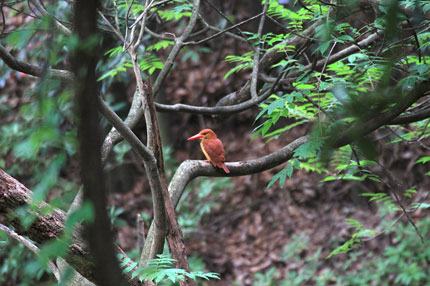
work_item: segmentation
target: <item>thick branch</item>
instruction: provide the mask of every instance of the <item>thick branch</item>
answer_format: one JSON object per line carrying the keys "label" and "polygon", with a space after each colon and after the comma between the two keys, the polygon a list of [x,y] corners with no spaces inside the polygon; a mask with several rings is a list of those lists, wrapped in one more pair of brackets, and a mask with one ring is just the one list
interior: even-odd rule
{"label": "thick branch", "polygon": [[99,97],[97,103],[100,111],[113,126],[130,145],[141,157],[143,160],[148,179],[150,186],[153,199],[154,219],[156,227],[156,237],[155,244],[151,244],[151,253],[159,253],[163,248],[166,230],[164,206],[164,200],[162,194],[162,183],[159,174],[156,160],[149,150],[123,121],[119,118],[117,114],[111,110],[103,100]]}
{"label": "thick branch", "polygon": [[389,124],[391,125],[395,125],[406,124],[415,122],[423,120],[430,118],[430,108],[426,108],[428,109],[421,110],[410,114],[406,114],[402,116],[400,116],[392,120]]}
{"label": "thick branch", "polygon": [[[32,192],[22,184],[11,176],[7,174],[4,170],[0,169],[0,215],[6,216],[15,228],[17,233],[28,237],[36,243],[41,244],[57,238],[62,234],[65,227],[66,215],[62,210],[54,209],[47,204],[43,202],[39,203],[38,209],[31,208],[30,215],[34,215],[36,219],[29,227],[25,228],[22,226],[20,220],[8,215],[15,209],[31,205]],[[70,265],[82,275],[89,280],[95,282],[95,271],[94,264],[87,248],[80,238],[79,232],[75,232],[72,244],[69,247],[68,253],[65,259]],[[137,279],[132,280],[128,277],[130,285],[141,285]],[[51,213],[45,214],[45,209],[53,209]],[[117,252],[124,253],[121,249],[117,247]]]}
{"label": "thick branch", "polygon": [[398,100],[395,106],[389,109],[388,111],[378,114],[374,111],[370,111],[361,119],[356,122],[349,128],[328,142],[332,147],[337,148],[350,143],[357,138],[361,138],[385,124],[389,124],[398,116],[419,99],[419,98],[424,96],[426,92],[428,92],[430,88],[430,79],[419,84],[408,94],[404,95],[399,91],[393,91],[396,93]]}
{"label": "thick branch", "polygon": [[69,71],[65,70],[50,69],[46,70],[40,67],[33,65],[28,64],[24,62],[20,61],[15,58],[7,51],[5,47],[0,44],[0,58],[12,69],[18,71],[38,77],[42,77],[46,73],[49,77],[62,79],[68,81],[72,81],[74,77],[73,73]]}
{"label": "thick branch", "polygon": [[[288,160],[292,158],[295,149],[308,141],[308,137],[304,136],[295,140],[283,148],[275,152],[260,158],[252,160],[239,162],[230,162],[226,164],[230,171],[229,176],[238,176],[254,174],[270,169],[288,161]],[[204,161],[188,160],[181,163],[181,164],[175,173],[169,185],[169,194],[174,208],[176,208],[184,190],[188,183],[193,179],[200,176],[215,177],[228,176],[224,172],[208,163]],[[154,224],[151,224],[146,240],[149,241],[153,240],[153,232]]]}
{"label": "thick branch", "polygon": [[[295,140],[281,149],[277,151],[262,157],[253,160],[236,162],[229,162],[225,164],[231,172],[227,175],[230,177],[247,175],[259,173],[268,170],[286,162],[292,158],[295,149],[308,141],[308,137],[306,135]],[[173,205],[176,207],[185,188],[189,181],[199,176],[216,177],[226,176],[226,174],[205,161],[189,160],[182,162],[171,181],[169,185],[169,191]]]}

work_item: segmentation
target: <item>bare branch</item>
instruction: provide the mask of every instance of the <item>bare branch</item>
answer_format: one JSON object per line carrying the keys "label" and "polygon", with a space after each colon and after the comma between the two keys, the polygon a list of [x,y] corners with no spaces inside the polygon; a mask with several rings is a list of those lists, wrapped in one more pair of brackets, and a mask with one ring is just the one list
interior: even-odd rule
{"label": "bare branch", "polygon": [[140,29],[139,33],[138,38],[134,44],[131,41],[130,44],[134,45],[133,50],[137,49],[141,42],[143,36],[143,32],[145,31],[146,18],[149,10],[151,9],[153,4],[155,0],[152,0],[149,4],[149,0],[148,1],[144,1],[146,2],[144,11],[142,13],[139,18],[141,18],[141,20],[135,20],[137,21],[132,26],[139,22],[140,21]]}
{"label": "bare branch", "polygon": [[[140,108],[141,104],[140,94],[136,91],[133,98],[132,103],[127,116],[123,123],[127,125],[131,130],[137,124],[143,115],[143,110]],[[116,144],[123,139],[120,133],[113,127],[105,138],[102,147],[102,157],[103,163],[107,159],[115,144]]]}
{"label": "bare branch", "polygon": [[227,32],[240,26],[257,18],[265,14],[263,12],[256,15],[241,22],[234,25],[223,30],[221,30],[217,33],[206,38],[198,41],[196,42],[197,41],[186,42],[182,44],[184,45],[198,45],[213,39]]}
{"label": "bare branch", "polygon": [[62,79],[68,81],[72,81],[74,77],[73,73],[69,71],[65,70],[61,70],[53,69],[44,70],[43,68],[20,61],[15,58],[7,51],[5,47],[0,44],[0,58],[12,69],[18,71],[38,77],[42,77],[46,72],[46,75],[53,78],[57,78]]}
{"label": "bare branch", "polygon": [[[208,0],[203,0],[207,3],[224,19],[231,25],[234,25],[234,23],[219,9],[210,1]],[[238,26],[236,29],[238,32],[242,37],[240,37],[230,33],[228,33],[226,34],[232,37],[237,37],[237,39],[243,40],[248,42],[249,43],[251,48],[254,49],[254,47],[251,41],[248,40],[247,37]],[[212,26],[209,26],[209,28],[216,28],[214,29],[220,31],[222,30]],[[203,18],[201,19],[205,22]]]}
{"label": "bare branch", "polygon": [[113,26],[100,10],[98,10],[98,14],[101,16],[104,21],[114,33],[124,45],[125,42],[125,39],[118,29],[114,27]]}
{"label": "bare branch", "polygon": [[281,78],[285,73],[285,69],[281,72],[280,72],[272,85],[261,92],[261,95],[256,98],[251,99],[245,102],[230,106],[203,107],[192,106],[180,104],[171,105],[167,105],[157,104],[157,110],[162,111],[168,110],[172,107],[176,108],[175,112],[176,111],[185,111],[190,113],[201,114],[224,114],[237,113],[247,109],[263,101],[273,93],[277,90]]}
{"label": "bare branch", "polygon": [[61,31],[65,34],[67,35],[71,35],[72,33],[72,31],[61,23],[61,22],[47,11],[44,6],[40,1],[41,0],[31,0],[31,1],[43,16],[45,16],[50,17],[53,21],[55,25]]}
{"label": "bare branch", "polygon": [[175,173],[169,185],[169,191],[173,205],[176,207],[187,184],[193,179],[200,176],[213,177],[221,177],[228,176],[230,177],[247,175],[259,173],[268,170],[286,162],[292,158],[295,150],[300,146],[308,141],[308,137],[306,135],[295,140],[279,150],[265,156],[253,160],[236,162],[226,162],[226,165],[230,171],[228,175],[204,161],[189,160],[182,162],[178,169]]}
{"label": "bare branch", "polygon": [[[199,14],[199,18],[204,25],[207,28],[200,31],[190,35],[190,38],[193,37],[197,36],[198,34],[202,33],[208,29],[218,32],[224,31],[223,30],[214,26],[213,26],[206,22],[206,20],[202,17],[200,13]],[[253,47],[251,42],[245,38],[239,36],[230,32],[228,32],[224,33],[228,36],[241,41],[250,43],[250,46]]]}
{"label": "bare branch", "polygon": [[[227,176],[238,176],[254,174],[270,169],[288,161],[288,160],[292,158],[295,149],[308,141],[308,137],[304,136],[295,140],[283,148],[275,152],[260,158],[254,160],[226,163],[226,166],[229,168],[230,172]],[[225,177],[226,174],[205,161],[188,160],[181,163],[181,164],[175,173],[168,187],[171,201],[174,208],[176,208],[185,188],[190,181],[199,176],[216,177]],[[151,242],[154,238],[154,225],[152,222],[146,240]]]}
{"label": "bare branch", "polygon": [[265,13],[267,12],[269,1],[266,1],[263,10],[258,29],[258,44],[254,53],[253,65],[253,69],[251,75],[251,85],[250,90],[251,94],[251,98],[256,98],[257,96],[257,81],[259,69],[259,62],[261,46],[262,46],[261,39],[262,34],[265,20]]}
{"label": "bare branch", "polygon": [[213,115],[230,114],[237,113],[248,109],[262,102],[269,97],[271,93],[266,90],[263,94],[254,99],[250,99],[247,101],[237,104],[229,106],[202,107],[198,106],[193,106],[184,104],[180,104],[168,105],[164,104],[156,103],[157,111],[164,112],[170,112],[174,111],[179,112],[185,112],[193,114]]}
{"label": "bare branch", "polygon": [[198,18],[198,13],[200,5],[200,0],[193,0],[193,4],[192,13],[189,21],[181,36],[175,40],[175,44],[170,52],[168,57],[162,69],[158,75],[153,85],[153,94],[155,98],[159,90],[162,83],[171,69],[176,58],[180,51],[184,45],[184,41],[186,41],[193,29],[195,25]]}
{"label": "bare branch", "polygon": [[166,231],[166,225],[164,205],[164,201],[162,193],[162,184],[157,166],[157,162],[150,150],[146,147],[130,129],[107,105],[99,96],[98,99],[98,105],[101,112],[106,118],[118,131],[121,135],[140,156],[143,160],[153,199],[154,221],[156,226],[155,233],[155,240],[151,241],[151,258],[155,258],[156,254],[162,253]]}
{"label": "bare branch", "polygon": [[[29,240],[22,236],[18,234],[14,231],[6,226],[2,224],[0,224],[0,230],[1,230],[14,239],[21,243],[34,253],[34,254],[38,255],[39,253],[39,248]],[[57,281],[60,281],[61,277],[58,269],[56,266],[52,261],[48,261],[48,266],[51,270],[55,277]]]}

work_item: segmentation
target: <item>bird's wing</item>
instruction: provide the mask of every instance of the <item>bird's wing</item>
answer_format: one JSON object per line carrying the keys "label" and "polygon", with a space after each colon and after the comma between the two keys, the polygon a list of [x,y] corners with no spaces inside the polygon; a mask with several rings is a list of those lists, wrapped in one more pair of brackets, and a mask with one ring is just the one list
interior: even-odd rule
{"label": "bird's wing", "polygon": [[205,151],[208,155],[213,164],[218,167],[221,167],[223,162],[225,162],[224,149],[222,142],[218,139],[209,139],[211,140],[206,140],[202,141],[202,145]]}

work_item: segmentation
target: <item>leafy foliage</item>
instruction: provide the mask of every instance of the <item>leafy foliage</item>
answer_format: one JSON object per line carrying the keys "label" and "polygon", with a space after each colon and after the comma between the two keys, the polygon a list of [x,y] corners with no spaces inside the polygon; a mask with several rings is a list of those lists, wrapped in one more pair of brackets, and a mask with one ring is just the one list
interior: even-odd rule
{"label": "leafy foliage", "polygon": [[[427,261],[430,254],[430,247],[416,247],[417,241],[416,233],[410,225],[401,223],[388,230],[386,234],[393,237],[393,244],[387,247],[382,254],[374,251],[351,251],[347,258],[336,260],[337,256],[330,257],[330,265],[321,256],[322,248],[318,249],[304,260],[302,255],[304,251],[309,251],[311,242],[307,234],[294,235],[291,242],[284,247],[283,260],[288,265],[292,265],[286,273],[279,272],[274,266],[263,273],[256,273],[253,285],[281,286],[286,285],[341,285],[345,286],[368,285],[407,285],[414,286],[425,285],[430,282],[430,272]],[[427,237],[430,232],[430,219],[426,218],[418,223],[419,230]],[[370,235],[356,220],[349,220],[350,225],[357,230],[363,231],[362,237]],[[429,243],[427,238],[425,245]]]}
{"label": "leafy foliage", "polygon": [[183,196],[184,197],[179,207],[178,214],[178,222],[185,236],[192,231],[197,229],[199,222],[203,220],[205,215],[209,213],[211,209],[219,205],[216,200],[223,192],[227,191],[234,186],[229,178],[217,178],[215,179],[205,179],[191,184],[191,187],[186,190]]}
{"label": "leafy foliage", "polygon": [[0,259],[2,262],[0,268],[0,283],[14,283],[14,285],[31,286],[40,285],[41,281],[46,280],[45,275],[50,273],[49,269],[38,262],[34,254],[29,251],[23,244],[18,243],[12,239],[8,238],[6,234],[0,231]]}
{"label": "leafy foliage", "polygon": [[244,55],[240,56],[231,55],[226,57],[225,61],[231,63],[236,62],[241,63],[228,71],[224,77],[224,79],[228,78],[231,74],[238,72],[242,70],[248,69],[252,67],[253,60],[252,59],[252,53],[245,53]]}
{"label": "leafy foliage", "polygon": [[219,275],[215,273],[210,272],[206,273],[199,271],[192,272],[188,272],[182,269],[174,268],[173,262],[174,264],[175,260],[169,257],[171,255],[164,255],[160,254],[156,259],[149,261],[147,266],[141,267],[137,267],[137,262],[131,263],[130,258],[125,258],[121,255],[117,256],[121,261],[121,267],[125,269],[122,271],[126,274],[131,272],[131,277],[133,278],[137,277],[141,281],[145,280],[149,281],[153,281],[157,285],[170,285],[170,282],[175,283],[179,281],[183,281],[187,277],[193,280],[197,280],[198,278],[207,280],[212,279],[219,279]]}
{"label": "leafy foliage", "polygon": [[339,254],[346,253],[350,251],[355,248],[357,248],[361,241],[361,238],[365,237],[369,237],[377,231],[366,229],[361,225],[361,223],[353,219],[346,219],[347,223],[354,229],[354,233],[352,234],[351,238],[342,245],[333,250],[327,257],[327,259],[332,257],[334,255]]}

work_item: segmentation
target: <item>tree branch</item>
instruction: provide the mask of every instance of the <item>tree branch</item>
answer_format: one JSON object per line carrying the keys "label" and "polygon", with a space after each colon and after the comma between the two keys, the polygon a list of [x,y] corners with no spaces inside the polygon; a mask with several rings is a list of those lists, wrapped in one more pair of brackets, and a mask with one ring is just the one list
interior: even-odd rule
{"label": "tree branch", "polygon": [[31,1],[36,7],[42,15],[51,18],[57,28],[65,34],[67,35],[71,35],[72,33],[72,31],[61,23],[61,22],[52,15],[46,10],[44,6],[40,1],[41,0],[31,0]]}
{"label": "tree branch", "polygon": [[389,124],[398,116],[414,103],[421,97],[423,97],[430,88],[430,80],[426,80],[417,85],[406,95],[402,95],[402,91],[395,90],[397,101],[395,106],[391,108],[387,111],[379,114],[375,111],[371,110],[361,119],[354,123],[351,127],[337,135],[336,138],[332,138],[327,142],[335,148],[343,146],[352,142],[356,138],[360,138],[368,134],[383,125]]}
{"label": "tree branch", "polygon": [[[268,155],[253,160],[238,162],[225,162],[226,165],[230,171],[229,175],[205,161],[189,160],[182,162],[172,178],[168,188],[173,207],[176,208],[185,188],[190,181],[199,176],[216,177],[223,177],[228,176],[230,177],[254,174],[270,169],[288,161],[288,160],[292,158],[295,149],[308,141],[308,137],[306,135],[295,140],[281,149]],[[153,240],[153,232],[154,224],[151,224],[146,240],[149,241]]]}
{"label": "tree branch", "polygon": [[[145,146],[131,130],[107,105],[99,96],[97,103],[101,112],[106,118],[121,135],[140,156],[143,160],[153,199],[154,220],[156,227],[155,231],[156,237],[155,241],[151,241],[149,245],[151,246],[151,255],[153,258],[157,254],[162,252],[164,244],[164,240],[166,232],[166,224],[164,208],[164,201],[162,193],[162,183],[160,178],[156,160],[149,149]],[[147,239],[144,245],[147,245],[148,241]]]}
{"label": "tree branch", "polygon": [[[0,230],[4,232],[9,236],[21,243],[25,246],[35,254],[38,255],[39,253],[39,248],[29,240],[22,236],[18,234],[14,231],[6,226],[2,224],[0,224]],[[60,275],[59,271],[57,267],[52,261],[48,261],[47,265],[51,270],[57,281],[59,282],[61,278]]]}
{"label": "tree branch", "polygon": [[68,81],[72,81],[74,77],[73,73],[69,71],[65,70],[51,69],[46,70],[37,66],[28,64],[24,62],[20,61],[16,59],[7,51],[5,47],[0,44],[0,58],[12,69],[18,71],[38,77],[42,77],[46,73],[49,77],[62,79]]}
{"label": "tree branch", "polygon": [[267,12],[269,1],[266,1],[264,5],[262,14],[258,28],[258,44],[254,52],[253,67],[251,75],[251,87],[250,85],[251,98],[257,98],[257,83],[259,68],[259,62],[261,46],[262,45],[261,40],[265,19],[265,13]]}
{"label": "tree branch", "polygon": [[174,111],[179,112],[185,112],[193,114],[212,115],[231,114],[240,112],[248,109],[262,102],[269,97],[271,93],[266,90],[266,91],[256,98],[247,100],[247,101],[233,105],[227,106],[204,107],[188,105],[184,104],[178,104],[168,105],[164,104],[156,103],[157,111],[162,112],[170,112]]}
{"label": "tree branch", "polygon": [[388,123],[391,125],[395,125],[406,124],[415,122],[423,120],[430,118],[430,108],[428,108],[412,113],[403,115],[393,119],[393,120]]}
{"label": "tree branch", "polygon": [[99,60],[99,48],[98,41],[90,43],[97,35],[97,25],[96,18],[99,5],[99,0],[77,0],[74,6],[74,16],[73,20],[74,34],[78,42],[76,46],[72,51],[71,61],[73,70],[76,76],[73,83],[75,90],[75,111],[77,123],[77,130],[79,145],[79,165],[80,177],[83,187],[83,194],[84,200],[90,203],[94,214],[91,221],[84,224],[84,238],[88,243],[89,249],[94,259],[95,271],[95,279],[97,284],[107,286],[116,286],[125,284],[122,275],[115,253],[113,233],[107,213],[107,194],[103,174],[101,157],[102,133],[97,108],[97,101],[99,90],[96,73],[96,66]]}
{"label": "tree branch", "polygon": [[195,25],[198,18],[198,13],[200,5],[200,0],[193,0],[193,6],[190,19],[187,25],[182,34],[179,38],[175,39],[175,42],[172,49],[169,54],[165,63],[162,69],[158,75],[153,86],[153,93],[155,99],[162,83],[171,69],[176,58],[180,51],[183,47],[185,42],[191,33]]}
{"label": "tree branch", "polygon": [[[65,228],[66,215],[62,210],[54,208],[42,201],[35,210],[34,206],[30,208],[31,202],[32,192],[10,175],[0,168],[0,214],[5,216],[15,228],[17,233],[28,237],[33,241],[40,244],[59,238]],[[85,244],[82,240],[79,227],[73,234],[73,238],[65,260],[76,270],[83,276],[89,280],[95,283],[95,267],[91,256]],[[19,219],[9,215],[13,210],[21,207],[27,207],[29,214],[36,217],[35,221],[28,227],[23,227]],[[130,285],[136,286],[141,285],[140,281],[127,276]],[[118,253],[124,253],[119,247],[115,247]],[[46,209],[50,209],[53,211],[47,214]]]}

